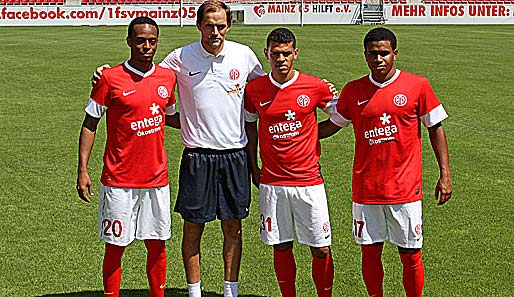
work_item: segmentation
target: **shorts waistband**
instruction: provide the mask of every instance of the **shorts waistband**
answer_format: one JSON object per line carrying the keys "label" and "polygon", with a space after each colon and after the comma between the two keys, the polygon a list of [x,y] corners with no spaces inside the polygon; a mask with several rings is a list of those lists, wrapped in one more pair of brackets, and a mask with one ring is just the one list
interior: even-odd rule
{"label": "shorts waistband", "polygon": [[186,148],[188,147],[184,148],[184,153],[188,153],[190,152],[203,154],[220,155],[229,154],[238,152],[243,151],[247,148],[243,147],[243,148],[230,149],[220,150],[204,148]]}

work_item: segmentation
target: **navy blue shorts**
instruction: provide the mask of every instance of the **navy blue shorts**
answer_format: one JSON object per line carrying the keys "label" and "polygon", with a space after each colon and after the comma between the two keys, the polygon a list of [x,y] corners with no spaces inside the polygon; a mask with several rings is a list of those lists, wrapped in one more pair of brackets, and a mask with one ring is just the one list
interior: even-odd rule
{"label": "navy blue shorts", "polygon": [[242,219],[248,216],[250,203],[250,177],[246,149],[226,150],[217,150],[197,148],[185,148],[182,155],[179,177],[179,191],[174,211],[180,213],[184,220],[195,223],[204,223],[218,219],[223,220]]}

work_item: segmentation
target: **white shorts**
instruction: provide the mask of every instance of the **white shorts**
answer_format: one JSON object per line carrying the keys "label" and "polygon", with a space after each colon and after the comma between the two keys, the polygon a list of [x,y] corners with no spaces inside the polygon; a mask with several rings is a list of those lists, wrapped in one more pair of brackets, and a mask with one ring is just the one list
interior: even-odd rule
{"label": "white shorts", "polygon": [[353,226],[352,230],[356,243],[366,245],[381,242],[388,241],[400,247],[407,248],[421,248],[423,243],[422,227],[423,223],[422,208],[421,200],[403,204],[379,205],[361,204],[353,203],[352,209],[353,217]]}
{"label": "white shorts", "polygon": [[144,188],[123,188],[111,187],[100,184],[99,194],[98,215],[98,235],[107,243],[119,246],[128,246],[135,238],[140,240],[153,239],[166,240],[171,237],[171,223],[170,200],[169,185],[163,187],[143,189]]}
{"label": "white shorts", "polygon": [[323,247],[331,245],[331,233],[326,194],[324,185],[307,186],[303,187],[287,186],[276,186],[264,184],[260,184],[260,216],[261,220],[260,233],[260,238],[265,244],[272,245],[293,241],[294,239],[294,233],[293,224],[296,230],[296,234],[299,242],[314,247]]}

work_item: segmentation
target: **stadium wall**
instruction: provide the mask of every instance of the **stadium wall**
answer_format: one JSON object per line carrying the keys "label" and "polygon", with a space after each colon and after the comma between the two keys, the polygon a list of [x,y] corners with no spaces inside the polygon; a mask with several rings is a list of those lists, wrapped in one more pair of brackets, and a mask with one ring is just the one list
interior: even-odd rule
{"label": "stadium wall", "polygon": [[[0,5],[0,26],[31,26],[58,25],[73,26],[88,25],[92,26],[101,25],[127,25],[132,18],[144,15],[152,17],[161,25],[194,25],[199,4],[149,4],[137,5],[118,4],[110,5]],[[389,24],[514,24],[514,3],[499,3],[493,4],[488,2],[480,4],[425,4],[421,3],[409,4],[384,4],[382,22]],[[362,23],[361,12],[367,8],[362,4],[345,4],[333,1],[335,2],[314,3],[274,2],[251,4],[231,3],[232,10],[242,14],[242,23],[251,25],[260,24],[355,24]]]}
{"label": "stadium wall", "polygon": [[406,4],[384,5],[384,21],[388,24],[514,24],[514,4],[494,4],[490,3],[488,4],[420,4],[412,5]]}

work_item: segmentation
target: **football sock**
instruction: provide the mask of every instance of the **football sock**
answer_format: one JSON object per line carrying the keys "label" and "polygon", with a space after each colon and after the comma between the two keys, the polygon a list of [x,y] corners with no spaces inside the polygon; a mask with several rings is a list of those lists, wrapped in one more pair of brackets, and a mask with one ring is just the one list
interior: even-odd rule
{"label": "football sock", "polygon": [[201,297],[201,283],[199,280],[199,282],[192,284],[187,284],[188,288],[189,297]]}
{"label": "football sock", "polygon": [[383,245],[361,245],[362,257],[362,273],[363,277],[368,293],[369,297],[383,297],[383,292],[382,286],[383,282],[384,274],[381,258],[383,247]]}
{"label": "football sock", "polygon": [[238,282],[234,282],[224,281],[224,297],[237,297],[238,295]]}
{"label": "football sock", "polygon": [[122,271],[121,264],[121,260],[125,247],[119,246],[114,245],[106,243],[105,248],[105,252],[103,262],[103,274],[104,296],[109,297],[119,297],[120,286]]}
{"label": "football sock", "polygon": [[292,248],[282,251],[274,250],[274,268],[281,292],[283,297],[296,297],[295,277],[296,279],[296,265],[294,257]]}
{"label": "football sock", "polygon": [[334,275],[334,268],[333,259],[330,253],[326,258],[313,257],[312,264],[312,275],[317,291],[319,297],[328,297],[332,296],[332,290]]}
{"label": "football sock", "polygon": [[419,251],[413,254],[400,253],[401,260],[403,265],[403,282],[407,297],[421,297],[424,285],[424,266],[422,260],[422,254],[420,249]]}
{"label": "football sock", "polygon": [[144,240],[148,252],[147,255],[146,271],[149,282],[150,288],[150,297],[164,297],[164,293],[166,280],[166,255],[165,242],[161,240]]}

